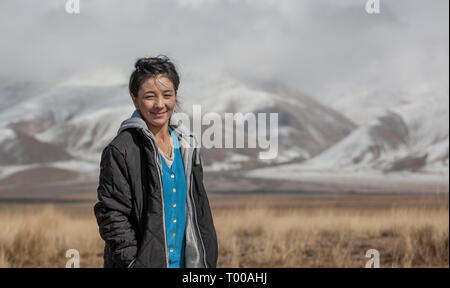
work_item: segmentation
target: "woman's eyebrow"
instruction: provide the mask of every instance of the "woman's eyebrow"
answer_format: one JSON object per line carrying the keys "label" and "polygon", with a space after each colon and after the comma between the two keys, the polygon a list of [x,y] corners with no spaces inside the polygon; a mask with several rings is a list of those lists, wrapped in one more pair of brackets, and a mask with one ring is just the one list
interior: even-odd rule
{"label": "woman's eyebrow", "polygon": [[[149,90],[143,93],[145,94],[143,95],[148,94],[156,94],[156,92],[152,90]],[[164,93],[169,93],[167,92],[171,93],[174,92],[170,89],[165,90],[161,91]]]}

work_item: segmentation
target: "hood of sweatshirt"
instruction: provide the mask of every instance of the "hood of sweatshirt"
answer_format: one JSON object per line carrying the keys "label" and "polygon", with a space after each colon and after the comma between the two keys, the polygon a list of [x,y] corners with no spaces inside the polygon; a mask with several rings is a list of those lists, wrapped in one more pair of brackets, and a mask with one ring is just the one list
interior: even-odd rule
{"label": "hood of sweatshirt", "polygon": [[[181,121],[178,121],[173,115],[170,119],[169,126],[174,132],[178,138],[182,156],[184,163],[191,164],[192,154],[195,149],[197,149],[195,163],[196,165],[200,164],[200,149],[198,141],[196,135],[191,131],[184,126]],[[135,110],[131,116],[131,117],[123,121],[120,126],[117,133],[118,134],[127,129],[138,129],[142,130],[143,134],[149,138],[157,149],[159,150],[156,141],[155,137],[148,127],[139,110]],[[156,157],[158,165],[162,165],[160,157]],[[190,165],[186,165],[190,168]]]}

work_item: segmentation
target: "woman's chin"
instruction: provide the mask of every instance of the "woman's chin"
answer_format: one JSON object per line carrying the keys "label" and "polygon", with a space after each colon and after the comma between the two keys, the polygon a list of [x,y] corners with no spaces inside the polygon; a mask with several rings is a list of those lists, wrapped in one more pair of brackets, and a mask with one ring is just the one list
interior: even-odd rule
{"label": "woman's chin", "polygon": [[167,120],[165,116],[164,118],[151,119],[150,122],[151,125],[155,127],[160,127],[164,125],[168,122],[168,118]]}

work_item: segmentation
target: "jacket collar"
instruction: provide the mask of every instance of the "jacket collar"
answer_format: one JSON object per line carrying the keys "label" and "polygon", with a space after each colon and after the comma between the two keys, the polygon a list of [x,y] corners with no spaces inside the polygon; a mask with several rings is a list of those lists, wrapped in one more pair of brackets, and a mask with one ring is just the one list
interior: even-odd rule
{"label": "jacket collar", "polygon": [[[200,155],[199,148],[200,148],[197,136],[183,125],[182,121],[177,119],[176,115],[172,115],[169,121],[170,126],[178,138],[181,150],[183,157],[184,163],[188,163],[185,161],[190,161],[190,157],[186,157],[191,153],[184,153],[197,149],[195,156],[195,163],[196,165],[200,164]],[[156,143],[156,140],[153,134],[149,129],[139,110],[136,109],[132,114],[131,117],[123,121],[120,126],[117,133],[118,134],[127,129],[133,128],[142,130],[142,132]]]}

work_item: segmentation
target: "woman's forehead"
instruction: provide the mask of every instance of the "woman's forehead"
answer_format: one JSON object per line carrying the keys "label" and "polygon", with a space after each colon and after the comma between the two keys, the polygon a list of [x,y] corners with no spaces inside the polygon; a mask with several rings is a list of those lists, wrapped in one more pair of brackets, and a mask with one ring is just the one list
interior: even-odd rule
{"label": "woman's forehead", "polygon": [[145,91],[148,90],[157,90],[161,91],[168,90],[173,90],[174,88],[172,81],[166,76],[164,75],[159,75],[155,77],[148,78],[142,82],[141,87],[141,89]]}

